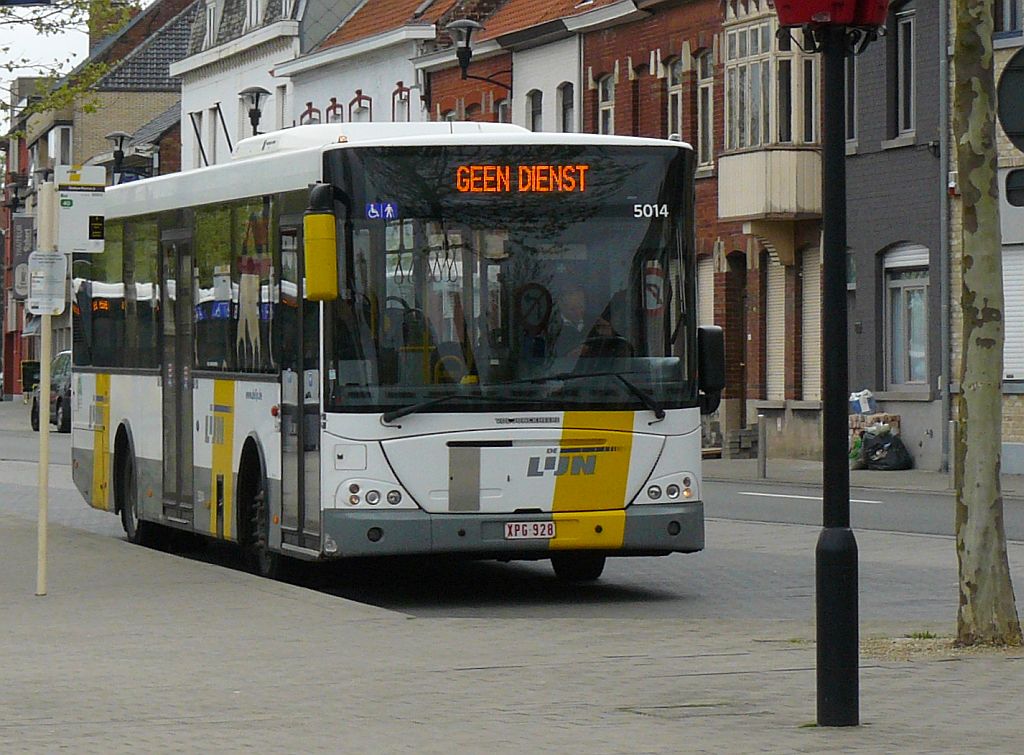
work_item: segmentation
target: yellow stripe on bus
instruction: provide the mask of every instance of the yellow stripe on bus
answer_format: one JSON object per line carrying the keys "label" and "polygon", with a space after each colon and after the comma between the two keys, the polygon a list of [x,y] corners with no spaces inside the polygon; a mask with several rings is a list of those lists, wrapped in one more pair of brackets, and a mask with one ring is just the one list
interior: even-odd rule
{"label": "yellow stripe on bus", "polygon": [[596,512],[559,513],[552,514],[556,529],[556,537],[550,541],[549,547],[553,550],[586,549],[618,549],[622,547],[624,540],[626,517],[626,511],[621,509],[616,511]]}
{"label": "yellow stripe on bus", "polygon": [[556,512],[573,511],[595,511],[624,508],[630,464],[634,411],[618,412],[565,412],[557,467],[560,474],[556,479],[552,510]]}
{"label": "yellow stripe on bus", "polygon": [[111,374],[97,374],[95,378],[95,389],[94,393],[95,407],[93,415],[94,426],[92,487],[90,504],[95,508],[109,511],[109,493],[110,460],[109,439],[110,407],[110,392]]}
{"label": "yellow stripe on bus", "polygon": [[[230,539],[233,533],[233,474],[232,463],[235,383],[230,380],[214,380],[213,408],[214,431],[211,441],[212,445],[210,527],[210,532],[217,536]],[[218,531],[217,483],[218,475],[223,477],[223,532]]]}

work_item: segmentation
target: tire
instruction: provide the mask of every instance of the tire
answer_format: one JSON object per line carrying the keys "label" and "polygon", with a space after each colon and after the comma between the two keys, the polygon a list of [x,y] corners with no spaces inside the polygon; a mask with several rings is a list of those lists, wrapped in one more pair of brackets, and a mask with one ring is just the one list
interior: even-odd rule
{"label": "tire", "polygon": [[267,500],[267,482],[262,473],[253,473],[254,468],[259,469],[258,464],[247,465],[248,474],[253,475],[246,486],[244,507],[247,530],[243,545],[245,561],[250,571],[262,577],[277,580],[283,579],[286,574],[286,557],[279,553],[272,551],[269,547],[269,531],[270,521],[269,504]]}
{"label": "tire", "polygon": [[603,555],[583,553],[566,553],[552,556],[551,561],[556,576],[560,579],[571,582],[587,582],[597,580],[602,574],[607,558]]}
{"label": "tire", "polygon": [[37,402],[33,401],[30,413],[30,424],[33,431],[39,431],[39,411]]}
{"label": "tire", "polygon": [[70,414],[66,409],[64,401],[59,401],[56,408],[56,424],[59,433],[69,433],[71,428]]}
{"label": "tire", "polygon": [[162,531],[160,525],[140,519],[138,515],[138,490],[134,459],[126,458],[123,462],[119,482],[120,511],[122,526],[129,542],[143,546],[154,547],[160,544]]}

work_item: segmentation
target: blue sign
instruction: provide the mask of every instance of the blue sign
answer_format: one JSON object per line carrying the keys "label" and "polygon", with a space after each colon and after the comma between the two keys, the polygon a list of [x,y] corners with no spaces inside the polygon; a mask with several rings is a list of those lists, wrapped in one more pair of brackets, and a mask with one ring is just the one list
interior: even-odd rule
{"label": "blue sign", "polygon": [[376,220],[394,220],[399,217],[399,213],[397,204],[393,202],[376,202],[366,204],[366,215],[367,219]]}

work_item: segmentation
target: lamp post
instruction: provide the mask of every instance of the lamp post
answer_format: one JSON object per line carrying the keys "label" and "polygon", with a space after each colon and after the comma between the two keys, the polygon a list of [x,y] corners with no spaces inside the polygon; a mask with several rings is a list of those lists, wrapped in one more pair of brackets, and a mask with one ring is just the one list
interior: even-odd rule
{"label": "lamp post", "polygon": [[246,100],[249,106],[248,112],[249,118],[252,128],[252,136],[258,135],[258,128],[261,118],[261,112],[260,101],[262,97],[269,96],[270,92],[265,88],[257,86],[253,86],[242,90],[237,94],[242,98]]}
{"label": "lamp post", "polygon": [[[480,23],[469,19],[458,19],[448,24],[445,29],[456,36],[456,54],[461,73],[462,80],[469,79],[483,81],[502,88],[509,92],[513,91],[511,85],[494,79],[493,75],[485,77],[469,74],[468,68],[472,58],[471,39],[473,33],[484,28]],[[493,74],[511,74],[511,68]]]}
{"label": "lamp post", "polygon": [[802,27],[810,51],[822,53],[823,74],[822,189],[822,236],[821,351],[829,357],[823,360],[822,393],[823,526],[816,545],[817,723],[822,726],[859,726],[859,652],[858,547],[850,522],[847,401],[848,377],[846,266],[847,240],[845,128],[845,67],[847,56],[860,51],[875,38],[887,15],[889,0],[776,0],[775,6],[781,27]]}
{"label": "lamp post", "polygon": [[114,147],[113,152],[112,185],[116,185],[120,182],[122,165],[124,156],[123,148],[125,139],[130,139],[131,135],[123,131],[115,131],[104,136]]}

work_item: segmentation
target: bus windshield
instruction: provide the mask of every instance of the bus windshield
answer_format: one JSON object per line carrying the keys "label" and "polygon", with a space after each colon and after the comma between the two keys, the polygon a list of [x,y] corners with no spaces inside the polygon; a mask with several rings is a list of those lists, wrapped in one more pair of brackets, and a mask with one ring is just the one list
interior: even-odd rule
{"label": "bus windshield", "polygon": [[[325,173],[336,188],[342,296],[324,306],[324,404],[329,412],[397,411],[409,406],[445,412],[611,409],[676,408],[696,404],[692,357],[695,345],[691,153],[675,146],[515,145],[346,148],[327,153]],[[445,400],[452,395],[473,400]]]}

